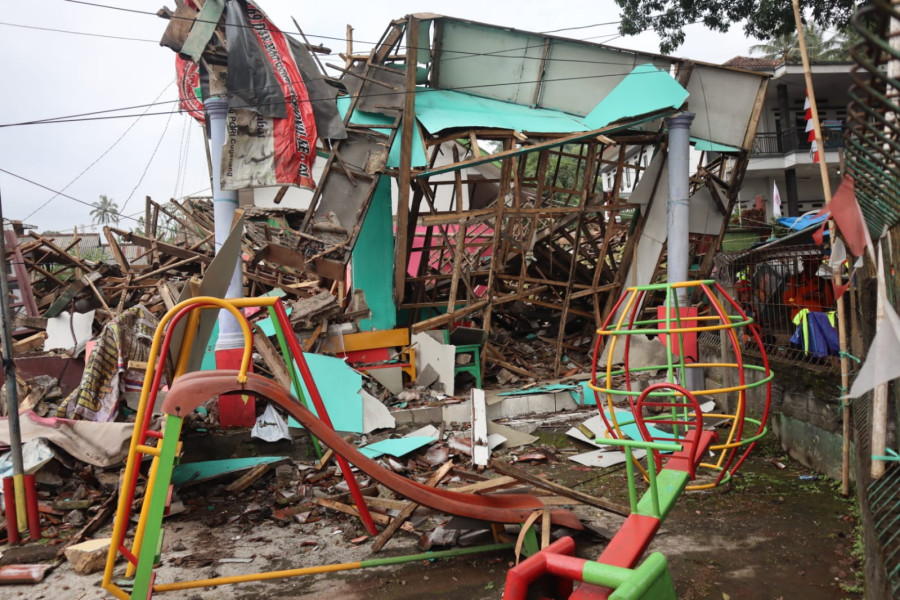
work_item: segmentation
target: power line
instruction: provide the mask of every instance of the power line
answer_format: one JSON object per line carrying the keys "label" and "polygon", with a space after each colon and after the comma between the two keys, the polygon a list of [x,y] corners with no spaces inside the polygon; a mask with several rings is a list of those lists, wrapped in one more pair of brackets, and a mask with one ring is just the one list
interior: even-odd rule
{"label": "power line", "polygon": [[179,146],[179,155],[177,163],[178,167],[174,186],[171,197],[175,197],[179,190],[179,181],[181,184],[181,191],[183,194],[183,188],[186,176],[188,153],[191,136],[190,124],[192,120],[190,116],[182,114],[182,137]]}
{"label": "power line", "polygon": [[[112,144],[99,156],[64,187],[62,189],[63,192],[76,182],[110,152],[117,145],[121,142],[128,133],[149,110],[153,103],[147,105],[147,107],[143,114],[139,115]],[[26,216],[23,220],[27,220],[36,213],[44,208],[60,194],[57,193],[42,204]],[[155,102],[159,99],[172,84],[174,80],[163,88],[154,101]]]}
{"label": "power line", "polygon": [[0,124],[0,128],[28,125],[50,124],[56,122],[66,122],[59,119],[70,119],[80,117],[90,116],[140,108],[148,108],[165,104],[177,104],[181,100],[169,100],[161,102],[155,101],[145,104],[134,105],[126,107],[111,109],[106,109],[57,117],[53,117],[15,123]]}
{"label": "power line", "polygon": [[[90,2],[83,0],[65,0],[70,3],[125,12],[160,17],[156,12],[141,10]],[[576,26],[537,33],[546,34],[563,31],[574,30],[621,23],[621,20],[584,26]],[[306,33],[306,37],[336,41],[347,42],[349,38]],[[164,18],[188,20],[193,22],[210,23],[214,22],[192,17],[182,17],[171,14]],[[285,35],[300,36],[300,33],[282,30],[272,23],[273,27],[270,31],[274,31]],[[483,56],[494,55],[494,52],[485,53],[469,52],[469,56]],[[651,21],[664,18],[668,15],[662,14],[646,17]],[[356,40],[352,40],[356,43],[375,46],[379,43]],[[501,50],[505,52],[528,49],[531,47],[522,47],[518,48],[512,48]],[[255,30],[253,26],[232,24],[231,26]],[[430,46],[418,46],[417,50],[427,51],[431,49]],[[523,58],[542,61],[542,57],[517,57],[513,58]],[[593,62],[574,59],[569,59],[564,62]],[[406,45],[398,44],[397,49],[409,49]],[[696,24],[701,21],[697,21],[686,25]],[[588,38],[580,41],[586,41],[594,38]],[[617,34],[613,39],[622,36]]]}
{"label": "power line", "polygon": [[[443,61],[457,60],[471,57],[488,56],[526,60],[543,60],[542,57],[515,55],[507,54],[511,52],[530,49],[530,47],[522,47],[520,48],[508,48],[496,51],[479,53],[455,50],[445,52],[459,54],[461,56],[444,57]],[[129,108],[112,109],[62,117],[58,117],[13,123],[0,124],[0,128],[6,127],[41,124],[60,122],[75,122],[83,120],[102,120],[100,119],[81,119],[77,117],[83,117],[111,112],[118,112]],[[66,0],[72,3],[133,13],[157,16],[152,12],[87,2],[80,0]],[[609,61],[597,61],[581,59],[555,59],[559,62],[570,62],[588,64],[620,64]],[[614,24],[618,22],[608,22],[591,25],[553,30],[558,31],[587,28],[603,25]],[[607,37],[607,42],[622,36],[614,35],[612,36],[597,36],[579,41],[586,41],[603,37]],[[292,32],[286,32],[275,27],[274,30],[287,35],[300,35]],[[184,17],[176,17],[202,23],[203,20]],[[310,33],[311,37],[327,38],[329,36],[317,36]],[[138,105],[130,108],[139,108],[145,105]],[[328,38],[332,39],[343,40],[347,38]],[[249,106],[236,108],[254,108]],[[241,92],[233,90],[232,94]],[[423,50],[431,48],[423,46]],[[64,30],[57,30],[61,32],[68,33]],[[155,114],[168,114],[169,113],[153,113]],[[138,39],[136,38],[122,38],[126,39]],[[166,103],[178,101],[167,101]],[[48,28],[38,28],[49,30]]]}
{"label": "power line", "polygon": [[124,202],[120,210],[123,210],[133,196],[137,189],[143,181],[157,153],[171,122],[171,113],[166,122],[165,126],[155,147],[148,161],[140,178]]}
{"label": "power line", "polygon": [[[417,88],[416,93],[424,93],[448,91],[462,91],[515,85],[532,84],[540,84],[605,78],[610,77],[623,77],[632,73],[628,72],[621,72],[524,81],[497,82],[486,84],[471,85],[443,88]],[[0,128],[17,126],[55,124],[64,123],[97,121],[131,117],[137,115],[131,114],[120,115],[92,116],[81,118],[76,115],[43,120],[8,124],[0,124]],[[403,90],[363,94],[359,94],[358,98],[369,98],[405,95],[409,92]],[[149,112],[142,113],[147,116],[170,115],[177,112],[184,113],[183,109],[177,108],[171,111]],[[102,114],[131,109],[127,107],[120,109],[111,109],[84,114]],[[254,109],[259,105],[240,105],[229,107],[235,109]],[[310,98],[304,101],[298,99],[298,102],[313,102],[333,99],[329,98]],[[169,104],[178,101],[166,101],[158,103],[152,103],[138,106],[151,106]],[[226,92],[225,96],[238,95],[240,91]],[[619,66],[623,63],[603,62],[602,64],[613,64]],[[282,87],[280,84],[271,87]]]}
{"label": "power line", "polygon": [[[99,208],[91,203],[85,201],[74,197],[39,183],[23,176],[11,172],[0,167],[0,172],[43,189],[91,208],[96,210]],[[99,209],[99,212],[107,213],[116,217],[130,220],[138,223],[139,220],[127,215],[123,215],[115,211],[104,209]],[[174,233],[176,229],[167,229]]]}
{"label": "power line", "polygon": [[136,38],[95,33],[68,30],[28,25],[5,22],[0,22],[0,25],[9,27],[43,31],[68,34],[119,40],[143,42],[158,44],[158,40],[140,38]]}
{"label": "power line", "polygon": [[618,25],[623,21],[619,20],[620,21],[613,21],[607,22],[588,25],[576,26],[551,30],[543,31],[539,33],[546,34],[557,33],[559,32],[576,30],[587,29],[601,26],[614,25]]}

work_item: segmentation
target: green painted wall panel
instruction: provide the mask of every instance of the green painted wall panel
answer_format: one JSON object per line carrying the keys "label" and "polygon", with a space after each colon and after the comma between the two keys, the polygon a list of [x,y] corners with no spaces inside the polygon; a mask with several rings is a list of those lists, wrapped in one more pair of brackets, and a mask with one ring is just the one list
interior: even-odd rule
{"label": "green painted wall panel", "polygon": [[372,318],[360,320],[361,330],[378,330],[391,329],[396,326],[396,307],[393,296],[394,247],[390,179],[382,176],[375,192],[352,254],[352,275],[354,288],[364,290],[367,303],[372,313]]}

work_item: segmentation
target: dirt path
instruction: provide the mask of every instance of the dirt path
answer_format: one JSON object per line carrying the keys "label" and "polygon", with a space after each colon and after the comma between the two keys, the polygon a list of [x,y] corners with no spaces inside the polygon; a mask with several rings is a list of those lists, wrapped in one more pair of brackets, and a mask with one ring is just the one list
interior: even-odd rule
{"label": "dirt path", "polygon": [[[855,538],[854,502],[841,498],[833,481],[800,479],[811,473],[784,457],[771,440],[752,456],[728,489],[685,494],[677,504],[650,548],[666,554],[680,600],[776,600],[780,599],[855,600],[863,597],[854,574],[859,568],[851,555]],[[278,526],[270,520],[235,519],[250,499],[246,497],[230,502],[209,502],[192,513],[167,520],[162,564],[157,581],[171,581],[362,560],[372,557],[367,543],[352,544],[361,531],[355,520],[334,514],[319,523]],[[439,561],[421,561],[405,565],[161,594],[157,598],[200,600],[291,598],[355,600],[411,600],[416,599],[483,600],[500,598],[512,555],[496,553]],[[0,597],[56,600],[110,597],[98,587],[99,575],[78,576],[65,564],[39,585],[0,587]],[[623,470],[600,477],[566,460],[536,465],[528,469],[589,493],[599,493],[627,503]],[[616,531],[623,518],[580,505],[576,510],[583,519],[602,529]],[[381,554],[392,555],[418,553],[417,537],[400,531]],[[603,549],[603,541],[583,535],[578,544],[578,556],[595,559]],[[425,530],[447,517],[427,515],[421,527]],[[541,438],[558,440],[561,445],[572,445],[555,431],[547,431]],[[787,465],[779,470],[773,460]]]}

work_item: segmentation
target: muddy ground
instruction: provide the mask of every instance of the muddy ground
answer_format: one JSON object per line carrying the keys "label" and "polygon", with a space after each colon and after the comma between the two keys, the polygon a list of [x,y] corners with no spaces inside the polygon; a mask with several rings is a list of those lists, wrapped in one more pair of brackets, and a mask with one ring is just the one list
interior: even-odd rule
{"label": "muddy ground", "polygon": [[[679,598],[686,600],[720,600],[797,599],[836,600],[864,598],[858,574],[862,568],[854,556],[856,513],[853,501],[841,498],[838,485],[828,479],[809,479],[813,473],[787,458],[770,434],[728,487],[684,495],[663,525],[650,550],[666,554]],[[372,555],[369,540],[351,543],[364,532],[353,518],[329,511],[328,518],[315,523],[278,525],[268,518],[236,518],[267,495],[266,489],[248,491],[238,496],[219,495],[219,489],[212,486],[195,491],[194,511],[169,518],[157,582],[165,582],[329,564],[420,552],[417,535],[399,531],[380,554]],[[319,598],[331,600],[500,599],[512,553],[494,553],[437,561],[419,561],[405,565],[157,594],[158,598],[191,599]],[[592,470],[565,460],[566,452],[587,450],[560,433],[567,427],[558,425],[538,432],[547,449],[556,449],[561,460],[529,465],[527,469],[574,488],[627,503],[624,469]],[[58,600],[110,597],[99,586],[100,575],[79,576],[65,563],[40,584],[0,587],[0,597]],[[614,532],[624,519],[588,506],[575,506],[572,510],[598,530]],[[597,534],[578,536],[578,556],[595,559],[606,543]],[[449,519],[420,509],[417,528],[426,530]],[[590,415],[582,412],[572,416],[576,423]],[[109,525],[96,536],[109,536]]]}

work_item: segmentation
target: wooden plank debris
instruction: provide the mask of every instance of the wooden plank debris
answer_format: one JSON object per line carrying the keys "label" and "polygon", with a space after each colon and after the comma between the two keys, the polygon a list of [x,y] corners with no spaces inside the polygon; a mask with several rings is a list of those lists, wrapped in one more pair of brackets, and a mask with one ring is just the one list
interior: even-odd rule
{"label": "wooden plank debris", "polygon": [[573,499],[586,504],[626,517],[630,515],[630,511],[628,507],[603,498],[599,498],[533,475],[521,469],[509,465],[498,460],[493,460],[490,465],[493,470],[500,473],[549,491],[561,496]]}
{"label": "wooden plank debris", "polygon": [[[372,546],[372,551],[376,552],[380,551],[393,535],[415,511],[419,505],[414,502],[408,502],[406,506],[376,538]],[[452,461],[449,461],[438,468],[436,472],[430,476],[425,485],[431,487],[436,487],[440,482],[449,472],[453,467]]]}

